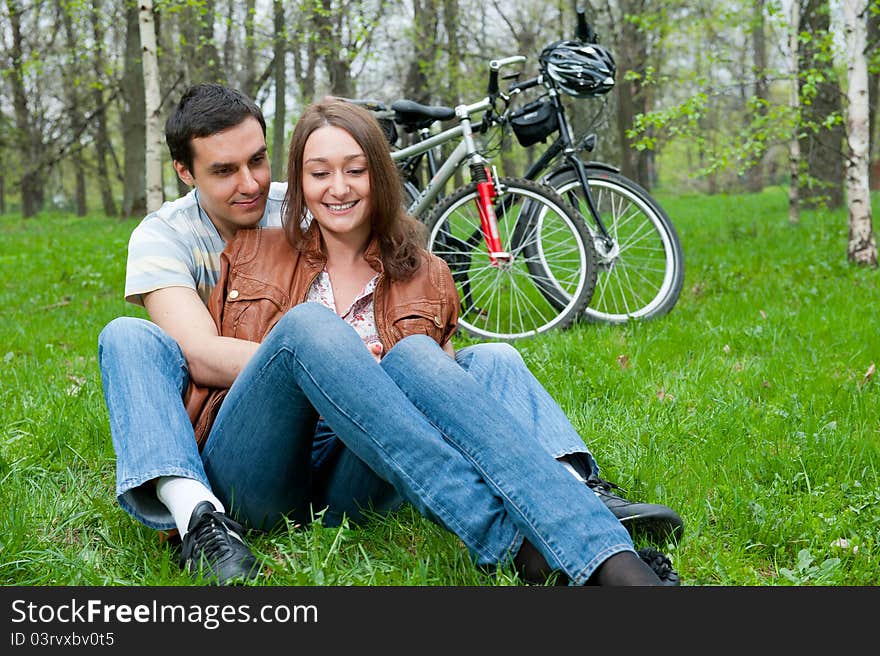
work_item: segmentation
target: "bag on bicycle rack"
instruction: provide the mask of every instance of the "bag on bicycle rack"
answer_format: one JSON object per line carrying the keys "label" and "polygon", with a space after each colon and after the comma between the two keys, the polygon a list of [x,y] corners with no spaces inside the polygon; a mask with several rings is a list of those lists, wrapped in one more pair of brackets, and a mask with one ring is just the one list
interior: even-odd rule
{"label": "bag on bicycle rack", "polygon": [[511,114],[509,120],[516,137],[521,146],[527,147],[544,140],[558,129],[558,121],[556,113],[551,103],[545,100],[537,100],[527,104]]}

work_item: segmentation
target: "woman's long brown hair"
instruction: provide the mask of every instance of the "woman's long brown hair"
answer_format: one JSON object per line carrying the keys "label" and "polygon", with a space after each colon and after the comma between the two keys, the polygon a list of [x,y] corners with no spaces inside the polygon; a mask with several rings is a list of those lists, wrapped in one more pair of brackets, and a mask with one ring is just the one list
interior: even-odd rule
{"label": "woman's long brown hair", "polygon": [[366,157],[370,184],[370,217],[373,234],[379,241],[381,257],[385,273],[392,279],[406,279],[421,266],[424,240],[424,229],[421,223],[407,215],[403,207],[403,195],[399,173],[391,157],[388,143],[378,123],[366,109],[344,101],[330,101],[310,105],[303,113],[295,127],[289,151],[287,180],[288,184],[284,221],[287,237],[294,248],[303,249],[305,241],[301,223],[307,212],[302,185],[304,148],[309,137],[315,130],[327,126],[339,127],[349,133],[362,148]]}

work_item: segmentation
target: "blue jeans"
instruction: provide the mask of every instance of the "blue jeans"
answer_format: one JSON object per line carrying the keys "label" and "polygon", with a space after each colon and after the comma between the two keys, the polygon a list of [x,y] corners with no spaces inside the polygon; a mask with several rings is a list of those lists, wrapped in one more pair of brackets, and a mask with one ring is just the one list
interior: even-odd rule
{"label": "blue jeans", "polygon": [[121,507],[154,529],[174,527],[168,512],[155,496],[151,481],[161,475],[187,476],[208,484],[236,517],[252,527],[270,529],[285,515],[303,523],[312,520],[312,511],[327,508],[324,520],[336,521],[344,513],[358,520],[362,507],[381,511],[396,507],[402,496],[422,514],[459,536],[478,565],[493,565],[510,560],[526,537],[555,569],[561,570],[574,583],[584,583],[600,563],[615,553],[634,549],[628,533],[592,491],[565,471],[555,458],[576,453],[593,472],[597,466],[561,410],[529,372],[513,347],[499,344],[463,348],[453,361],[428,336],[411,336],[396,344],[378,365],[350,326],[321,305],[307,303],[290,310],[271,332],[230,389],[200,455],[181,398],[188,379],[187,365],[177,344],[150,322],[124,317],[109,323],[99,338],[99,358],[117,462],[117,493]]}

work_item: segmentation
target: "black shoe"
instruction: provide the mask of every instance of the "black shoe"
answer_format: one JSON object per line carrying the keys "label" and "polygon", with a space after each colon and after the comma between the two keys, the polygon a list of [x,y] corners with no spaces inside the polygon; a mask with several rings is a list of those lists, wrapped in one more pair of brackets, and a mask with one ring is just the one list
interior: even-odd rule
{"label": "black shoe", "polygon": [[680,586],[680,578],[677,572],[673,569],[671,561],[666,555],[652,548],[643,548],[638,550],[638,554],[643,561],[650,566],[660,579],[663,586]]}
{"label": "black shoe", "polygon": [[683,520],[671,509],[663,505],[629,501],[613,493],[612,489],[622,489],[615,484],[604,480],[595,475],[591,475],[585,482],[605,504],[632,535],[642,536],[657,540],[665,540],[671,537],[678,541],[683,533]]}
{"label": "black shoe", "polygon": [[215,510],[214,506],[208,501],[203,501],[196,506],[191,516],[187,532],[182,540],[181,567],[192,573],[200,573],[207,582],[223,585],[239,580],[249,580],[258,576],[259,568],[256,559],[241,537],[244,528],[224,514]]}

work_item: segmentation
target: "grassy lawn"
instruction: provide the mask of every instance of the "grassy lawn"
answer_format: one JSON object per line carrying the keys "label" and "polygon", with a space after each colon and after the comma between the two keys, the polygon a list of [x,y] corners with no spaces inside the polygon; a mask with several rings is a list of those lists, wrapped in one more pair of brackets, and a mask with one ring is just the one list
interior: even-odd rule
{"label": "grassy lawn", "polygon": [[[685,536],[678,544],[664,545],[687,585],[877,585],[880,568],[880,431],[880,336],[877,325],[880,272],[846,264],[846,212],[805,211],[798,226],[788,225],[785,190],[774,189],[758,195],[661,197],[682,238],[686,260],[685,287],[677,307],[660,320],[626,326],[580,324],[570,330],[515,343],[531,368],[561,404],[603,467],[603,476],[625,487],[630,498],[667,503],[685,517]],[[114,500],[114,459],[96,359],[97,334],[116,315],[146,316],[121,300],[127,239],[136,222],[45,214],[27,221],[15,216],[0,216],[0,396],[3,408],[0,459],[0,585],[188,585],[191,580],[179,571],[175,552],[119,509]],[[285,528],[250,538],[254,549],[269,563],[267,585],[517,585],[518,579],[510,570],[488,573],[475,569],[458,539],[406,509],[361,529]]]}

